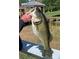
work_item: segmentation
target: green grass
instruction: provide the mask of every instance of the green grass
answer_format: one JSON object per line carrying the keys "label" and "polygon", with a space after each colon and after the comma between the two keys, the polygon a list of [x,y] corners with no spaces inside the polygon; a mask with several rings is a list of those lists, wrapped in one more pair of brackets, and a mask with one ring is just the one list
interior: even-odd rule
{"label": "green grass", "polygon": [[44,59],[42,58],[37,56],[27,52],[19,52],[19,59]]}
{"label": "green grass", "polygon": [[60,10],[56,11],[50,12],[49,11],[45,13],[48,17],[60,16]]}

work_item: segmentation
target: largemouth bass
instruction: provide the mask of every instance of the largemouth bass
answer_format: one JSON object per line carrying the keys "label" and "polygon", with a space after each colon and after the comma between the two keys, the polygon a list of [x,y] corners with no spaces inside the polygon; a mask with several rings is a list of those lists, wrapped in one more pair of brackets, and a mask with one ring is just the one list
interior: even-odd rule
{"label": "largemouth bass", "polygon": [[[44,51],[46,51],[44,52],[45,54],[47,53],[49,55],[49,54],[52,54],[50,53],[51,52],[51,49],[50,49],[50,40],[52,40],[52,38],[51,38],[51,33],[50,33],[49,26],[47,20],[45,16],[41,11],[40,9],[36,7],[32,10],[31,15],[32,15],[31,23],[32,22],[32,29],[33,29],[33,32],[41,40],[42,43],[44,48]],[[46,52],[46,53],[45,52]]]}

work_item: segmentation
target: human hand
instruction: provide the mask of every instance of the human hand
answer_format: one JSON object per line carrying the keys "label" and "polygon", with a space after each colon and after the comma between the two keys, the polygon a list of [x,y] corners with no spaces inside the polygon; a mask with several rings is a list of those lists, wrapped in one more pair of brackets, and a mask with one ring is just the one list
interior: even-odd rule
{"label": "human hand", "polygon": [[22,20],[25,22],[30,22],[30,21],[32,17],[30,13],[28,12],[27,12],[21,17],[21,21]]}

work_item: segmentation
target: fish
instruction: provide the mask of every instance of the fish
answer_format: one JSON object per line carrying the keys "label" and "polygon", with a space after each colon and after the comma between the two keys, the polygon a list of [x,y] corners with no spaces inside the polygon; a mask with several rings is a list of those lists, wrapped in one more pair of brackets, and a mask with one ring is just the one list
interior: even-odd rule
{"label": "fish", "polygon": [[48,23],[46,17],[41,11],[39,8],[34,8],[32,12],[31,11],[32,19],[31,20],[33,33],[40,39],[43,44],[44,48],[44,49],[48,50],[50,47],[49,42],[51,41],[49,40],[52,40],[51,36],[52,36],[50,32]]}
{"label": "fish", "polygon": [[51,35],[49,27],[46,16],[45,16],[41,10],[37,7],[35,7],[32,11],[31,13],[32,17],[31,21],[32,25],[32,28],[33,32],[39,39],[41,41],[44,48],[44,51],[49,52],[47,53],[48,55],[51,50],[50,46],[50,42],[52,39],[52,35]]}

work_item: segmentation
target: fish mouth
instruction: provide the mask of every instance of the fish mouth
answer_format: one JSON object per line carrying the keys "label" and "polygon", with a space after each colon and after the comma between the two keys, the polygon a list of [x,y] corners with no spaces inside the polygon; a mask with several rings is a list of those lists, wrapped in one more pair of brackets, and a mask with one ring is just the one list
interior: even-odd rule
{"label": "fish mouth", "polygon": [[42,24],[41,23],[42,21],[37,21],[39,22],[32,22],[36,25]]}

